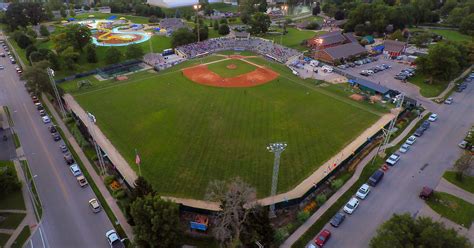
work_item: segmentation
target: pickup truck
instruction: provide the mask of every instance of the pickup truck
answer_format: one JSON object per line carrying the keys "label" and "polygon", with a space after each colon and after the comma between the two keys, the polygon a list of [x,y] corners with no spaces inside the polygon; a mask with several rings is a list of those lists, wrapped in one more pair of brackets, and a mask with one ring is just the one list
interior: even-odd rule
{"label": "pickup truck", "polygon": [[125,246],[123,242],[118,235],[115,230],[112,229],[107,232],[106,233],[106,237],[109,244],[111,248],[125,248]]}

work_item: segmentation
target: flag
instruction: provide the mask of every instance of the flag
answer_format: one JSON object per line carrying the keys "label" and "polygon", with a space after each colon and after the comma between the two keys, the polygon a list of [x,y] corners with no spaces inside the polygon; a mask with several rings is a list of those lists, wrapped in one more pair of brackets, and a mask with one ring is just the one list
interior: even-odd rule
{"label": "flag", "polygon": [[139,155],[137,151],[136,150],[136,154],[135,163],[139,166],[140,166],[141,160]]}

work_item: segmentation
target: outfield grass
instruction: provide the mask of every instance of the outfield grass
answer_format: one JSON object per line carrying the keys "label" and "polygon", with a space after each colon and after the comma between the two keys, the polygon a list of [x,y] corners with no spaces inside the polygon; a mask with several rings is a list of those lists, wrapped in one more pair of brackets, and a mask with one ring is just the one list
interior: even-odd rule
{"label": "outfield grass", "polygon": [[0,229],[16,229],[18,225],[19,225],[26,215],[27,214],[21,213],[0,213],[0,216],[5,217],[7,218],[4,221],[0,222]]}
{"label": "outfield grass", "polygon": [[450,194],[442,192],[435,192],[433,196],[426,203],[436,212],[442,216],[468,229],[469,229],[471,225],[474,220],[474,205]]}
{"label": "outfield grass", "polygon": [[427,77],[424,75],[419,73],[414,76],[414,77],[409,79],[409,82],[416,85],[420,88],[420,94],[425,97],[435,97],[442,93],[446,88],[448,84],[448,82],[437,82],[432,84],[426,83]]}
{"label": "outfield grass", "polygon": [[[222,77],[226,78],[235,77],[255,70],[257,67],[241,60],[235,59],[232,59],[224,61],[218,63],[210,64],[208,65],[208,69],[221,76]],[[231,65],[235,65],[238,67],[235,69],[229,69],[226,67]]]}
{"label": "outfield grass", "polygon": [[459,181],[456,176],[456,172],[452,171],[446,171],[443,175],[444,178],[451,183],[465,190],[474,194],[474,177],[472,176],[464,175],[462,181]]}
{"label": "outfield grass", "polygon": [[326,33],[324,32],[326,31],[313,32],[315,31],[305,30],[297,30],[299,29],[289,27],[287,30],[288,33],[282,36],[281,34],[266,34],[261,37],[263,38],[274,41],[275,43],[282,44],[284,46],[296,49],[302,51],[308,50],[308,48],[300,44],[304,41],[311,38],[318,34]]}
{"label": "outfield grass", "polygon": [[278,189],[281,193],[292,188],[377,120],[379,116],[345,98],[335,100],[333,96],[316,91],[294,81],[300,80],[281,64],[272,67],[285,77],[260,86],[248,88],[218,88],[199,85],[182,76],[178,68],[155,75],[145,72],[135,74],[128,83],[104,86],[75,92],[75,97],[82,106],[94,114],[101,129],[135,170],[134,157],[135,147],[140,152],[142,160],[141,170],[143,174],[161,194],[183,197],[202,198],[209,181],[216,179],[224,180],[239,176],[258,189],[258,196],[265,196],[269,194],[273,164],[273,155],[265,150],[269,142],[285,141],[289,144],[282,156]]}

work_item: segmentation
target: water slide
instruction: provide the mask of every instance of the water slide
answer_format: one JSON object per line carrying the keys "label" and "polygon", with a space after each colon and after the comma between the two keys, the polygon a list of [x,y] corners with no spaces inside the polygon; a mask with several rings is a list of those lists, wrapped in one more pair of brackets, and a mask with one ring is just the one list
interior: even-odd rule
{"label": "water slide", "polygon": [[112,31],[112,30],[105,28],[101,28],[100,25],[102,23],[98,23],[97,26],[97,30],[98,30],[105,33],[97,37],[98,40],[104,41],[114,39],[125,41],[131,41],[135,38],[131,37],[123,37],[119,35],[111,35]]}

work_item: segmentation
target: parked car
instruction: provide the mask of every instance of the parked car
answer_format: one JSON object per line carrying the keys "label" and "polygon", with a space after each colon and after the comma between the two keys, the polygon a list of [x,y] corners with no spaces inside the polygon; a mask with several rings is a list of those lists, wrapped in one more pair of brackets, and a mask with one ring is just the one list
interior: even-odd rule
{"label": "parked car", "polygon": [[316,238],[314,240],[315,244],[319,247],[323,247],[326,242],[328,241],[331,236],[331,232],[329,230],[325,229],[324,230],[320,232]]}
{"label": "parked car", "polygon": [[400,160],[400,155],[396,153],[393,154],[385,161],[388,165],[393,166]]}
{"label": "parked car", "polygon": [[68,152],[68,149],[66,145],[61,145],[59,146],[61,151],[61,152],[65,153]]}
{"label": "parked car", "polygon": [[345,214],[343,212],[339,212],[331,219],[330,223],[333,227],[337,227],[336,228],[340,226],[345,219]]}
{"label": "parked car", "polygon": [[414,133],[415,136],[417,137],[421,137],[424,133],[424,129],[421,127],[417,128],[417,129]]}
{"label": "parked car", "polygon": [[422,128],[426,131],[430,126],[430,122],[425,120],[422,124],[421,127]]}
{"label": "parked car", "polygon": [[429,187],[426,186],[425,185],[419,195],[420,198],[425,200],[429,198],[433,195],[433,189]]}
{"label": "parked car", "polygon": [[87,185],[88,183],[86,179],[83,175],[76,177],[76,179],[80,186],[83,187]]}
{"label": "parked car", "polygon": [[384,175],[384,172],[381,170],[377,170],[377,171],[373,173],[371,177],[369,179],[367,183],[371,186],[374,187],[381,181]]}
{"label": "parked car", "polygon": [[355,198],[351,198],[353,199],[350,199],[348,203],[344,206],[343,211],[349,214],[352,214],[357,208],[359,204],[359,201]]}
{"label": "parked car", "polygon": [[51,133],[56,133],[57,131],[56,126],[54,125],[50,126],[48,128]]}
{"label": "parked car", "polygon": [[42,119],[43,123],[47,124],[50,123],[51,123],[51,121],[49,117],[50,116],[45,115],[47,116],[43,116]]}
{"label": "parked car", "polygon": [[70,167],[70,169],[73,175],[77,177],[78,176],[82,174],[82,173],[78,165],[76,164],[72,164]]}
{"label": "parked car", "polygon": [[356,198],[357,196],[358,198],[363,200],[364,199],[365,199],[370,192],[370,186],[367,184],[363,184],[359,189],[356,194]]}
{"label": "parked car", "polygon": [[451,97],[447,98],[444,102],[444,104],[448,104],[449,105],[453,103],[453,99],[454,98]]}
{"label": "parked car", "polygon": [[90,200],[89,201],[89,205],[93,212],[96,213],[100,212],[101,211],[101,207],[97,199],[93,198]]}
{"label": "parked car", "polygon": [[405,143],[405,144],[402,145],[399,149],[399,150],[401,153],[405,153],[408,152],[408,151],[410,147],[410,145],[409,145]]}
{"label": "parked car", "polygon": [[63,157],[65,161],[68,165],[70,165],[74,164],[74,161],[75,163],[73,156],[69,153],[65,153]]}
{"label": "parked car", "polygon": [[413,136],[411,136],[407,139],[405,143],[409,145],[413,145],[416,141],[416,137],[412,135]]}
{"label": "parked car", "polygon": [[52,133],[52,136],[53,140],[57,142],[57,141],[61,140],[61,136],[57,133]]}
{"label": "parked car", "polygon": [[438,119],[438,115],[434,113],[430,115],[428,119],[429,121],[434,122]]}
{"label": "parked car", "polygon": [[470,145],[469,142],[465,141],[467,140],[462,140],[458,145],[460,148],[464,149],[468,149]]}
{"label": "parked car", "polygon": [[46,116],[46,113],[44,109],[42,110],[40,110],[39,113],[41,117]]}
{"label": "parked car", "polygon": [[116,231],[112,229],[112,230],[107,231],[105,235],[106,235],[107,240],[111,248],[125,248],[125,245],[123,244],[123,240],[121,240]]}

